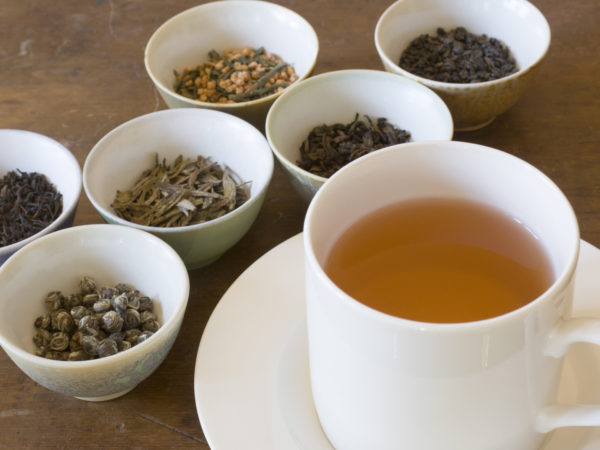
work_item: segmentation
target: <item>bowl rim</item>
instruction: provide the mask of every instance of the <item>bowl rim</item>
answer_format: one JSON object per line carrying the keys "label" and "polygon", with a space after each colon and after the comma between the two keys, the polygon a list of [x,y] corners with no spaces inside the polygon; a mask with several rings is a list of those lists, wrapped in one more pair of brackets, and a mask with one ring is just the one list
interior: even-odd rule
{"label": "bowl rim", "polygon": [[61,143],[50,137],[33,131],[18,129],[0,129],[0,136],[4,134],[11,134],[27,136],[50,143],[54,149],[65,156],[67,163],[65,167],[69,172],[69,176],[73,178],[74,184],[76,188],[74,192],[73,201],[66,206],[64,202],[64,196],[62,192],[61,193],[63,200],[62,210],[61,214],[45,227],[36,233],[9,245],[0,247],[0,256],[5,256],[13,253],[24,246],[47,234],[55,231],[69,215],[73,214],[77,207],[82,189],[82,169],[73,153]]}
{"label": "bowl rim", "polygon": [[8,340],[0,328],[0,347],[33,365],[66,370],[73,368],[93,369],[98,366],[118,364],[144,354],[147,347],[156,341],[155,336],[162,337],[171,333],[174,328],[183,317],[187,308],[190,287],[189,274],[185,265],[174,249],[161,239],[145,231],[121,225],[109,224],[89,224],[66,228],[44,236],[19,250],[9,257],[5,263],[0,267],[0,274],[10,266],[10,261],[17,260],[28,252],[50,240],[61,239],[63,235],[74,234],[101,232],[108,232],[108,227],[121,233],[137,234],[140,238],[144,234],[144,239],[152,241],[173,258],[174,262],[179,266],[177,271],[181,273],[185,284],[183,288],[183,299],[175,310],[172,316],[167,321],[162,323],[159,329],[145,341],[129,349],[107,357],[81,361],[69,361],[53,360],[38,356],[14,344]]}
{"label": "bowl rim", "polygon": [[282,154],[279,150],[273,143],[272,132],[274,116],[281,104],[286,101],[289,96],[294,95],[295,91],[315,83],[319,83],[330,78],[337,78],[343,76],[356,76],[360,75],[372,77],[376,77],[393,79],[401,83],[409,83],[415,88],[421,90],[439,101],[439,105],[445,112],[450,124],[448,140],[453,139],[454,129],[453,120],[450,111],[445,103],[438,94],[429,87],[414,80],[387,71],[370,69],[342,69],[321,73],[310,77],[288,90],[283,92],[281,96],[277,99],[268,111],[265,124],[265,132],[270,148],[281,163],[295,172],[310,180],[314,183],[325,183],[329,178],[314,174],[311,172],[302,168]]}
{"label": "bowl rim", "polygon": [[540,10],[533,4],[527,0],[513,0],[516,2],[526,6],[534,11],[542,21],[543,27],[547,34],[545,46],[543,50],[534,61],[525,67],[521,67],[516,72],[497,79],[480,82],[466,83],[459,83],[443,82],[419,76],[402,68],[388,56],[381,46],[380,39],[381,31],[390,14],[396,9],[399,4],[404,3],[405,0],[397,0],[390,5],[385,10],[379,17],[376,24],[374,34],[374,41],[376,49],[381,59],[401,75],[419,82],[428,86],[434,89],[444,90],[457,89],[472,89],[483,88],[510,81],[520,77],[530,71],[540,63],[548,52],[551,41],[551,29],[547,20]]}
{"label": "bowl rim", "polygon": [[[227,0],[226,2],[220,1],[214,1],[195,6],[182,11],[163,22],[153,33],[146,44],[144,52],[144,65],[147,73],[156,87],[161,91],[170,96],[192,107],[209,108],[217,108],[226,111],[240,109],[245,107],[258,105],[272,101],[288,89],[309,76],[312,72],[316,64],[320,48],[318,36],[312,25],[302,16],[291,9],[281,5],[261,0]],[[280,11],[284,11],[294,17],[305,26],[313,41],[315,46],[315,52],[307,72],[281,91],[273,93],[257,99],[233,103],[221,103],[205,102],[198,100],[191,99],[177,93],[172,89],[163,84],[153,72],[150,62],[150,51],[164,29],[173,22],[190,13],[198,10],[214,8],[226,8],[232,5],[235,7],[237,4],[252,5],[259,5],[263,8],[270,8]]]}
{"label": "bowl rim", "polygon": [[[83,169],[83,188],[88,199],[100,214],[104,217],[108,217],[115,224],[134,228],[158,235],[162,235],[194,231],[206,228],[210,228],[244,213],[256,203],[268,189],[274,170],[274,161],[268,142],[262,133],[252,125],[240,118],[227,113],[211,109],[195,108],[171,108],[151,112],[133,118],[116,126],[101,138],[92,148],[86,158]],[[91,170],[90,166],[93,162],[95,155],[100,152],[105,141],[111,139],[113,135],[117,134],[137,123],[153,119],[154,117],[167,116],[177,116],[182,114],[204,116],[202,115],[214,115],[220,117],[222,122],[228,121],[235,122],[243,126],[249,132],[265,140],[264,153],[269,166],[264,168],[266,173],[265,183],[240,206],[219,217],[205,222],[173,227],[163,227],[142,225],[121,218],[109,209],[103,207],[96,199],[88,184],[89,174]],[[131,184],[136,180],[132,177]],[[263,153],[262,149],[258,150]]]}

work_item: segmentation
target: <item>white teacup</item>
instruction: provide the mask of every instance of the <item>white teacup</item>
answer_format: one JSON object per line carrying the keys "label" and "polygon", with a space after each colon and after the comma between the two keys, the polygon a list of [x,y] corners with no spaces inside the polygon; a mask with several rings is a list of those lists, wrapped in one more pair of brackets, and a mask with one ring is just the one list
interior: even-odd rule
{"label": "white teacup", "polygon": [[[572,341],[600,344],[600,321],[592,319],[570,319],[575,271],[579,249],[579,232],[576,217],[566,197],[548,177],[526,162],[501,151],[474,144],[451,141],[404,144],[375,152],[347,165],[328,180],[311,202],[304,225],[310,375],[315,406],[323,428],[331,443],[338,449],[401,449],[514,450],[539,448],[547,432],[559,427],[600,425],[600,406],[555,404],[562,360]],[[411,321],[376,311],[345,294],[327,276],[322,266],[338,237],[357,219],[384,206],[408,199],[445,196],[480,201],[520,219],[532,230],[548,253],[555,280],[545,293],[517,310],[490,319],[461,323],[431,323]]]}

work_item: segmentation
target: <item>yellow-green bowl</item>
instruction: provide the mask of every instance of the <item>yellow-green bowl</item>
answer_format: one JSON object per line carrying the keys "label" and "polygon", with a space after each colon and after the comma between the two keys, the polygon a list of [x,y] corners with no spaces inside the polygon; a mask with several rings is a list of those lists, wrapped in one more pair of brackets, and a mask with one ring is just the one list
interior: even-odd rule
{"label": "yellow-green bowl", "polygon": [[[444,100],[451,112],[456,130],[461,131],[477,129],[489,124],[494,118],[514,105],[529,85],[549,47],[550,41],[550,27],[541,12],[533,5],[525,0],[502,1],[488,0],[399,0],[388,7],[380,17],[375,28],[375,45],[385,70],[415,80],[432,89]],[[412,40],[423,34],[434,34],[439,26],[448,30],[460,26],[464,27],[470,32],[499,39],[510,48],[519,66],[518,72],[496,80],[472,83],[450,83],[435,81],[412,74],[398,65],[401,55]]]}
{"label": "yellow-green bowl", "polygon": [[[0,344],[6,353],[21,370],[39,384],[53,391],[85,400],[96,401],[108,400],[124,395],[149,376],[164,360],[178,335],[188,302],[189,280],[187,270],[178,255],[164,242],[148,233],[128,227],[104,224],[94,224],[67,228],[44,236],[26,245],[11,256],[0,268]],[[81,361],[66,361],[49,359],[35,354],[37,349],[33,341],[35,319],[48,311],[43,301],[49,292],[58,291],[68,295],[79,291],[79,282],[83,276],[92,277],[99,286],[114,286],[119,283],[128,283],[153,300],[153,311],[162,325],[151,337],[129,349],[107,357]]]}
{"label": "yellow-green bowl", "polygon": [[[273,171],[273,157],[265,137],[252,125],[230,114],[204,109],[183,108],[157,111],[133,119],[112,130],[93,147],[85,161],[83,172],[83,184],[86,195],[106,222],[125,225],[147,231],[161,238],[175,249],[190,270],[212,263],[241,239],[253,224],[262,206]],[[125,220],[118,216],[111,206],[118,190],[125,191],[131,188],[143,171],[153,167],[157,154],[160,160],[165,159],[170,165],[178,155],[194,159],[198,156],[209,157],[216,163],[227,166],[250,186],[250,197],[245,203],[221,217],[202,223],[168,228],[142,225]]]}

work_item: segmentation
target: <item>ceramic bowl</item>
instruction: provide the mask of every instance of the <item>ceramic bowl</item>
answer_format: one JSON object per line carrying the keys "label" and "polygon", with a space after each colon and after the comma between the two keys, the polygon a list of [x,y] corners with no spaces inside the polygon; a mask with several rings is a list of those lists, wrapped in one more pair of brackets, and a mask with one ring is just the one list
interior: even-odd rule
{"label": "ceramic bowl", "polygon": [[72,225],[82,187],[81,169],[76,159],[70,151],[58,142],[46,136],[30,131],[11,129],[1,129],[0,134],[0,179],[9,172],[17,170],[24,172],[35,172],[45,175],[62,195],[63,208],[61,214],[52,222],[39,232],[20,241],[0,248],[0,265],[16,251],[25,245],[49,233]]}
{"label": "ceramic bowl", "polygon": [[275,101],[267,116],[266,127],[266,135],[273,152],[281,164],[288,179],[304,200],[310,201],[316,192],[327,179],[300,168],[297,163],[300,159],[300,146],[313,128],[323,124],[350,123],[357,113],[377,118],[384,117],[392,124],[411,133],[411,141],[451,140],[453,135],[453,125],[451,115],[443,101],[431,90],[415,81],[382,71],[354,69],[336,71],[313,76],[291,88]]}
{"label": "ceramic bowl", "polygon": [[[86,195],[106,222],[125,225],[147,231],[163,239],[175,249],[190,270],[211,263],[241,239],[251,226],[260,211],[273,171],[273,157],[265,137],[249,123],[229,114],[205,109],[180,108],[158,111],[132,119],[111,131],[93,147],[85,161],[83,171],[83,184]],[[111,206],[118,191],[128,190],[141,175],[144,170],[154,167],[156,155],[170,164],[180,155],[194,159],[199,155],[211,158],[214,163],[231,168],[242,180],[250,184],[250,197],[245,203],[223,216],[203,223],[169,228],[139,225],[118,217]]]}
{"label": "ceramic bowl", "polygon": [[[147,377],[161,364],[177,337],[187,304],[189,288],[188,274],[182,261],[169,245],[148,233],[128,227],[103,224],[70,227],[42,237],[24,247],[10,257],[0,269],[0,345],[17,366],[37,383],[51,390],[67,395],[94,401],[106,400],[123,395]],[[153,300],[155,313],[162,325],[153,336],[125,351],[107,357],[84,361],[58,361],[34,355],[36,348],[32,340],[35,330],[34,319],[47,311],[44,300],[50,291],[60,291],[66,295],[77,292],[82,275],[94,278],[99,286],[112,286],[122,282],[133,286]]]}
{"label": "ceramic bowl", "polygon": [[[399,0],[388,7],[380,17],[375,28],[375,45],[386,70],[420,82],[437,92],[447,104],[452,114],[456,130],[471,130],[485,126],[516,103],[529,84],[547,51],[550,43],[550,28],[542,13],[527,0],[498,1],[490,0]],[[447,30],[462,26],[472,33],[497,38],[504,42],[512,52],[519,66],[517,72],[503,78],[486,82],[466,83],[447,83],[430,80],[413,74],[398,66],[401,55],[410,42],[422,34],[435,34],[437,28],[441,27]]]}
{"label": "ceramic bowl", "polygon": [[319,47],[317,35],[311,25],[297,13],[274,3],[250,0],[232,0],[206,3],[184,11],[169,19],[154,32],[147,44],[145,51],[145,66],[148,74],[167,105],[172,108],[189,107],[207,108],[230,113],[250,122],[262,131],[267,111],[279,93],[255,100],[230,104],[218,104],[193,100],[176,93],[174,89],[175,78],[173,70],[180,72],[186,67],[195,67],[208,60],[208,53],[212,50],[238,49],[248,46],[255,48],[263,47],[269,52],[276,54],[293,66],[300,80],[308,76],[316,63]]}

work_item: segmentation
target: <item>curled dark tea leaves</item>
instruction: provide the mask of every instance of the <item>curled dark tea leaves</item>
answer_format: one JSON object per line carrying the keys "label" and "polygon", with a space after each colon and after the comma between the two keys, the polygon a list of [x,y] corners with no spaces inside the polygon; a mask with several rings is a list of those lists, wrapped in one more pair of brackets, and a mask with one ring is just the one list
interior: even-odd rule
{"label": "curled dark tea leaves", "polygon": [[489,81],[502,78],[518,71],[518,66],[514,57],[507,46],[501,40],[485,35],[476,35],[468,31],[463,27],[458,27],[449,31],[439,27],[435,35],[423,34],[412,41],[402,54],[399,63],[400,67],[418,76],[436,81],[454,83],[469,83]]}
{"label": "curled dark tea leaves", "polygon": [[82,305],[78,306],[76,306],[72,308],[70,312],[72,317],[75,322],[75,323],[79,324],[80,320],[85,316],[87,316],[91,315],[91,313],[88,308]]}
{"label": "curled dark tea leaves", "polygon": [[114,296],[110,302],[113,308],[120,313],[123,313],[128,307],[128,299],[126,293],[123,293],[115,297]]}
{"label": "curled dark tea leaves", "polygon": [[364,120],[359,118],[358,112],[353,121],[346,124],[339,123],[331,124],[323,124],[312,129],[300,148],[301,159],[297,162],[298,166],[316,175],[328,177],[350,162],[368,153],[385,147],[410,141],[410,132],[399,128],[389,123],[386,118],[378,118],[374,120],[370,117],[365,115]]}
{"label": "curled dark tea leaves", "polygon": [[124,322],[123,327],[126,330],[134,329],[139,327],[141,323],[140,316],[139,312],[135,309],[129,308],[124,312],[123,317]]}
{"label": "curled dark tea leaves", "polygon": [[62,351],[67,349],[69,345],[70,339],[69,335],[66,332],[60,331],[54,332],[51,336],[51,338],[48,346],[51,351]]}
{"label": "curled dark tea leaves", "polygon": [[124,340],[125,336],[124,332],[120,331],[112,333],[108,337],[108,339],[110,339],[117,343],[117,344],[122,341]]}
{"label": "curled dark tea leaves", "polygon": [[117,343],[118,351],[123,351],[127,350],[132,347],[132,346],[131,342],[124,340],[122,341]]}
{"label": "curled dark tea leaves", "polygon": [[118,353],[118,347],[116,342],[111,339],[104,339],[98,343],[97,349],[96,349],[99,357],[104,357],[112,355]]}
{"label": "curled dark tea leaves", "polygon": [[82,348],[81,341],[82,343],[83,334],[81,331],[77,331],[72,334],[70,341],[69,346],[70,351],[73,352],[81,350]]}
{"label": "curled dark tea leaves", "polygon": [[75,331],[76,327],[74,320],[70,313],[66,311],[60,311],[56,316],[56,324],[55,329],[67,333],[71,333]]}
{"label": "curled dark tea leaves", "polygon": [[124,321],[122,316],[120,312],[113,310],[114,311],[109,311],[104,314],[102,318],[104,330],[108,333],[113,333],[121,331]]}
{"label": "curled dark tea leaves", "polygon": [[96,283],[94,279],[93,279],[89,277],[85,276],[81,278],[80,283],[80,290],[81,294],[86,295],[91,294],[95,294],[97,289]]}
{"label": "curled dark tea leaves", "polygon": [[[48,293],[44,301],[50,311],[41,315],[34,320],[36,331],[33,337],[33,341],[37,348],[35,355],[51,359],[70,361],[80,361],[109,356],[128,349],[145,340],[161,327],[153,311],[153,301],[129,285],[121,283],[113,287],[97,287],[95,281],[87,276],[81,280],[79,292],[65,296],[58,290]],[[63,308],[72,305],[68,310]],[[73,301],[74,297],[80,300]]]}
{"label": "curled dark tea leaves", "polygon": [[77,350],[69,353],[67,360],[70,361],[82,361],[90,359],[90,357],[85,351],[81,350]]}
{"label": "curled dark tea leaves", "polygon": [[111,307],[111,301],[108,299],[104,298],[95,302],[92,307],[95,313],[102,313],[108,311]]}
{"label": "curled dark tea leaves", "polygon": [[117,191],[115,199],[111,206],[117,215],[125,220],[142,225],[160,227],[176,227],[205,222],[222,216],[243,204],[250,196],[248,183],[240,181],[229,168],[220,166],[209,158],[198,156],[195,160],[179,155],[171,165],[164,160],[159,162],[157,154],[154,167],[143,172],[132,188],[126,191]]}
{"label": "curled dark tea leaves", "polygon": [[51,323],[51,316],[48,312],[37,318],[34,324],[36,328],[41,329],[47,330],[50,329]]}
{"label": "curled dark tea leaves", "polygon": [[137,309],[141,312],[146,311],[152,311],[153,309],[153,305],[152,301],[149,297],[145,296],[140,296],[139,299],[139,305]]}
{"label": "curled dark tea leaves", "polygon": [[128,341],[129,342],[134,346],[137,342],[138,338],[141,334],[141,330],[137,328],[133,329],[129,329],[125,331],[125,336],[124,340]]}
{"label": "curled dark tea leaves", "polygon": [[89,309],[89,314],[84,314],[78,322],[78,329],[85,332],[89,335],[91,330],[99,331],[100,324],[99,320],[94,314],[93,309]]}
{"label": "curled dark tea leaves", "polygon": [[0,246],[11,245],[37,233],[54,221],[61,214],[63,207],[62,194],[58,192],[55,186],[49,182],[45,175],[35,172],[24,172],[17,170],[6,173],[0,181]]}
{"label": "curled dark tea leaves", "polygon": [[137,344],[139,344],[145,341],[151,337],[154,333],[153,332],[149,330],[144,330],[137,338]]}
{"label": "curled dark tea leaves", "polygon": [[63,307],[63,297],[61,293],[57,291],[54,291],[49,293],[46,297],[45,302],[50,311],[56,311]]}
{"label": "curled dark tea leaves", "polygon": [[50,342],[51,338],[51,335],[49,331],[45,329],[44,329],[39,328],[36,332],[33,338],[34,343],[38,347],[47,347]]}
{"label": "curled dark tea leaves", "polygon": [[92,356],[98,356],[98,345],[99,341],[96,337],[89,335],[84,335],[81,339],[81,345],[83,350],[87,355]]}

